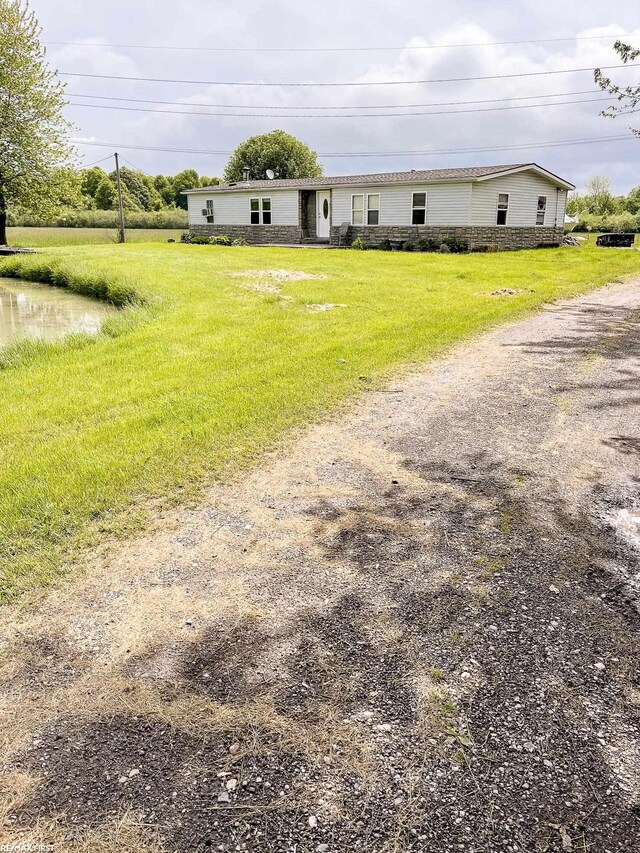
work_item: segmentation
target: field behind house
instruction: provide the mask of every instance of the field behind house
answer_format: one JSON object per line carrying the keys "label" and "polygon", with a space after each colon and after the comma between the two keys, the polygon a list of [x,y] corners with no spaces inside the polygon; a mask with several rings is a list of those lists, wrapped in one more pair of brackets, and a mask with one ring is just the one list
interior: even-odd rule
{"label": "field behind house", "polygon": [[[117,244],[118,238],[117,230],[113,228],[72,228],[50,227],[9,227],[8,232],[8,241],[11,246],[34,248],[61,246],[101,244]],[[178,241],[185,229],[141,229],[126,229],[126,241],[130,243],[153,242],[167,242],[170,238]]]}
{"label": "field behind house", "polygon": [[0,562],[4,598],[49,581],[80,548],[144,522],[148,497],[180,501],[192,499],[204,485],[251,463],[293,429],[325,415],[351,395],[373,388],[400,365],[418,362],[483,329],[518,316],[556,298],[569,297],[603,283],[640,273],[640,253],[590,249],[566,249],[485,255],[454,256],[301,250],[157,245],[65,247],[0,263],[0,277],[9,273],[39,279],[52,278],[80,291],[136,299],[117,316],[108,320],[98,339],[77,336],[53,345],[23,344],[0,353],[0,391],[4,411],[0,424]]}

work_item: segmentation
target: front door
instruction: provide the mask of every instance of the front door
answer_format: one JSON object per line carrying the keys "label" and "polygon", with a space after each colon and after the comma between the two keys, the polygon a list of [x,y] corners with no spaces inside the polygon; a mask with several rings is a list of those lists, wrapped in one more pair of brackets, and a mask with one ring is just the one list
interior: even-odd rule
{"label": "front door", "polygon": [[330,237],[331,211],[331,195],[330,191],[317,191],[316,196],[317,232],[317,239],[329,241]]}

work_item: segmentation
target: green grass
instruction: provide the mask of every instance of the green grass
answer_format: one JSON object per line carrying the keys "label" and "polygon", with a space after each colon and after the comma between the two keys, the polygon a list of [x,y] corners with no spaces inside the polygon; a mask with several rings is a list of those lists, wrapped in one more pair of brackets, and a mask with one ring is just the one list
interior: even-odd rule
{"label": "green grass", "polygon": [[[45,247],[99,244],[117,244],[117,229],[90,228],[23,227],[10,227],[8,231],[8,242],[11,246],[35,248]],[[171,238],[178,241],[185,229],[127,229],[126,234],[127,242],[133,243],[148,242],[165,242]]]}
{"label": "green grass", "polygon": [[[53,345],[25,344],[7,349],[0,359],[0,563],[4,598],[51,581],[78,551],[107,533],[126,529],[150,496],[178,502],[192,499],[204,485],[252,463],[294,429],[317,419],[363,388],[374,385],[403,363],[421,360],[478,331],[533,310],[547,300],[575,295],[601,283],[640,273],[640,253],[568,249],[460,256],[296,249],[232,248],[157,244],[55,248],[45,254],[12,258],[0,265],[0,271],[56,281],[82,292],[95,292],[127,307],[107,322],[99,338],[74,337]],[[251,291],[229,273],[260,269],[298,269],[327,278],[284,283],[280,294]],[[491,297],[490,291],[503,287],[534,290],[514,296]],[[309,304],[338,303],[348,306],[312,314]]]}

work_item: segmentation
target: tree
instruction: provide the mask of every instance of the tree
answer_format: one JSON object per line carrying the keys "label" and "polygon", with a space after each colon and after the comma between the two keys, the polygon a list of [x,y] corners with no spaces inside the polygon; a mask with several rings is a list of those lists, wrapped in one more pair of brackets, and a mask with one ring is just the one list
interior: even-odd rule
{"label": "tree", "polygon": [[171,178],[163,175],[156,175],[153,179],[153,183],[155,188],[160,195],[163,201],[165,206],[170,206],[174,204],[175,194]]}
{"label": "tree", "polygon": [[584,197],[585,207],[588,212],[603,215],[609,213],[614,212],[616,205],[610,187],[610,182],[609,178],[602,176],[595,176],[586,183],[586,192]]}
{"label": "tree", "polygon": [[199,187],[200,183],[200,179],[198,173],[193,169],[188,169],[179,173],[173,178],[174,202],[176,206],[183,209],[187,210],[187,197],[181,194],[182,190]]}
{"label": "tree", "polygon": [[[618,105],[613,105],[602,111],[601,115],[614,118],[621,115],[631,114],[640,111],[640,85],[619,86],[603,74],[601,69],[597,68],[594,72],[594,79],[601,89],[613,95],[618,101]],[[625,64],[633,61],[640,56],[640,50],[618,40],[614,43],[614,49]],[[640,129],[631,129],[636,136],[640,137]]]}
{"label": "tree", "polygon": [[98,184],[95,189],[94,198],[97,209],[102,210],[111,210],[115,208],[117,201],[117,191],[116,187],[106,174],[105,174]]}
{"label": "tree", "polygon": [[96,193],[99,185],[106,176],[105,172],[99,166],[94,166],[81,172],[82,191],[85,196],[95,201]]}
{"label": "tree", "polygon": [[0,0],[0,245],[7,242],[6,226],[8,206],[17,204],[44,212],[59,205],[60,176],[57,170],[70,162],[72,153],[68,140],[70,124],[61,114],[65,105],[64,88],[46,62],[44,49],[39,40],[41,29],[26,0]]}
{"label": "tree", "polygon": [[252,137],[239,145],[235,150],[225,168],[224,176],[227,181],[241,181],[243,176],[241,171],[248,166],[251,179],[265,179],[267,170],[271,168],[277,178],[288,179],[318,177],[322,175],[322,168],[318,161],[317,156],[307,145],[281,130],[275,130],[269,133]]}
{"label": "tree", "polygon": [[632,189],[629,193],[625,201],[625,209],[634,215],[640,212],[640,186]]}
{"label": "tree", "polygon": [[207,187],[219,185],[221,183],[221,179],[216,177],[200,176],[200,187]]}

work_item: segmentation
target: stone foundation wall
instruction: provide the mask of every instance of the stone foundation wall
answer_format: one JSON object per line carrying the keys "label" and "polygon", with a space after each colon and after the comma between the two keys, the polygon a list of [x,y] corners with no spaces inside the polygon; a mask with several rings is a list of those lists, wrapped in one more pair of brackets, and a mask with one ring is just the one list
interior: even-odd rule
{"label": "stone foundation wall", "polygon": [[296,226],[274,225],[222,225],[208,224],[206,225],[191,225],[189,231],[193,234],[212,236],[219,236],[226,235],[232,239],[243,238],[248,244],[300,244],[302,239],[302,232],[300,227]]}
{"label": "stone foundation wall", "polygon": [[[350,226],[346,244],[360,237],[372,247],[379,246],[384,240],[398,240],[415,243],[424,238],[432,238],[440,241],[448,236],[467,241],[471,250],[486,246],[501,250],[535,248],[541,245],[560,244],[563,238],[563,228],[542,227],[440,226]],[[304,235],[301,227],[280,225],[190,225],[190,233],[211,236],[228,235],[231,239],[242,238],[249,244],[300,244]],[[340,226],[333,225],[331,229],[331,246],[339,245]]]}
{"label": "stone foundation wall", "polygon": [[[429,238],[440,240],[446,237],[454,237],[468,242],[470,249],[476,249],[482,246],[494,247],[501,250],[531,248],[547,244],[561,243],[563,238],[563,228],[543,227],[454,226],[350,226],[346,243],[349,244],[358,237],[373,247],[378,246],[385,240],[398,240],[417,243],[420,239]],[[340,226],[331,226],[331,245],[339,245]]]}

